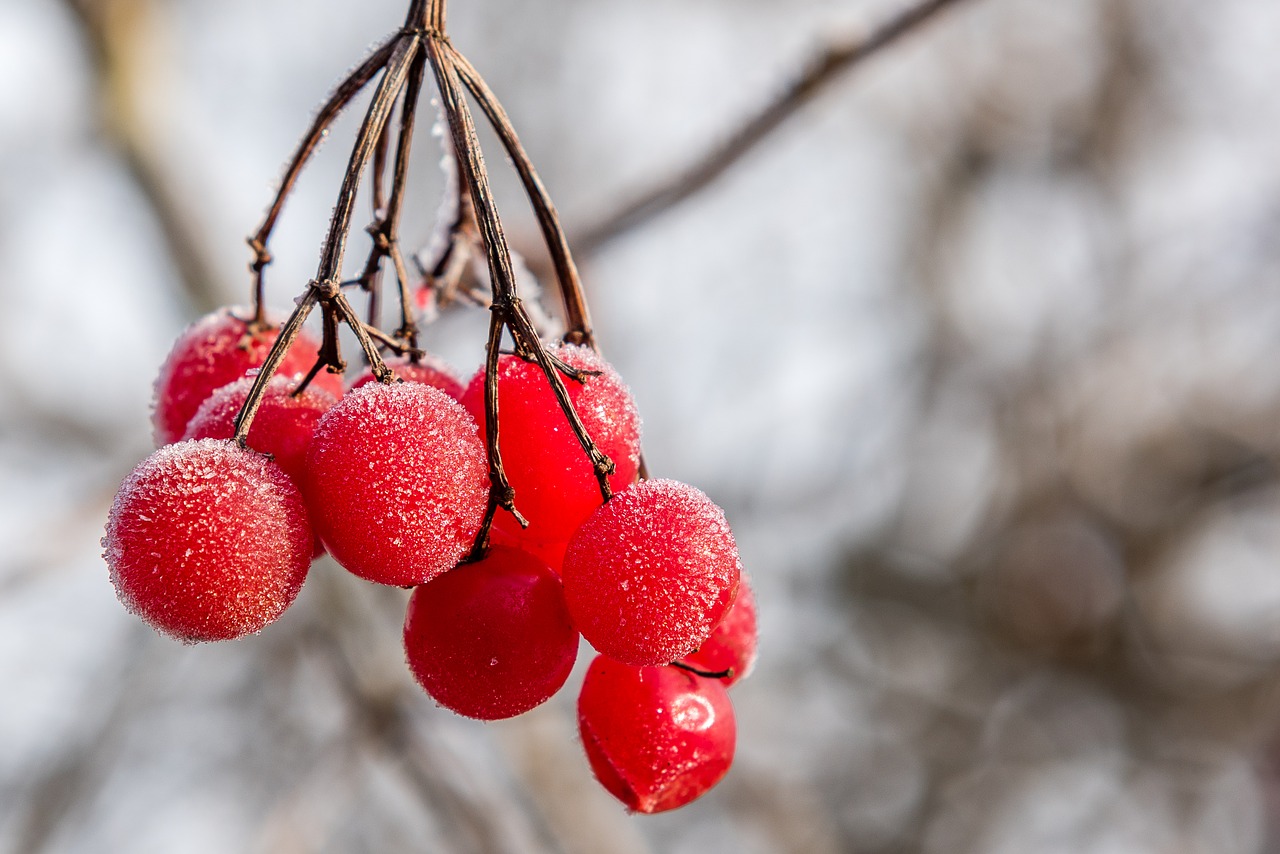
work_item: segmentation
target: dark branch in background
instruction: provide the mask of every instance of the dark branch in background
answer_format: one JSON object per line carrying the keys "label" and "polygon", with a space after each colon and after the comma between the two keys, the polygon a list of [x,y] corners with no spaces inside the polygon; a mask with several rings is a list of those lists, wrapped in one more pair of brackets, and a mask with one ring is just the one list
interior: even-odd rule
{"label": "dark branch in background", "polygon": [[573,242],[579,256],[590,255],[625,232],[642,225],[701,191],[716,180],[842,74],[918,28],[940,11],[964,0],[926,0],[907,9],[880,25],[864,38],[846,44],[825,46],[796,81],[723,141],[665,182],[659,183],[575,236]]}
{"label": "dark branch in background", "polygon": [[101,136],[114,148],[151,211],[179,273],[183,293],[197,312],[203,314],[224,303],[227,290],[221,287],[201,236],[203,230],[195,223],[189,206],[165,171],[151,132],[141,114],[139,95],[147,90],[155,71],[144,66],[142,45],[146,44],[152,0],[62,0],[81,28],[94,69]]}

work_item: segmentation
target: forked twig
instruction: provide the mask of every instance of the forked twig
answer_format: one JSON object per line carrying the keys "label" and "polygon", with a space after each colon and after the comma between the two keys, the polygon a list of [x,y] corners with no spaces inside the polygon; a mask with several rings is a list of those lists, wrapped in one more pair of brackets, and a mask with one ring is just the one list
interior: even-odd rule
{"label": "forked twig", "polygon": [[[341,369],[337,337],[339,320],[353,329],[377,380],[388,383],[393,377],[378,353],[379,344],[418,357],[407,267],[397,239],[415,116],[426,67],[431,68],[450,135],[460,183],[457,216],[450,235],[454,241],[436,265],[436,274],[455,263],[449,253],[465,250],[457,243],[471,227],[478,231],[488,266],[492,296],[485,378],[485,435],[491,488],[487,510],[471,554],[481,557],[487,546],[489,529],[498,508],[506,509],[524,526],[502,464],[499,437],[497,373],[502,337],[508,331],[518,352],[538,363],[573,432],[590,459],[604,501],[610,498],[613,463],[595,444],[569,398],[561,361],[546,350],[517,292],[513,260],[490,187],[471,112],[463,96],[463,86],[475,96],[515,164],[543,230],[556,269],[571,329],[565,340],[594,346],[585,299],[556,211],[503,110],[480,76],[450,44],[444,32],[444,0],[414,0],[403,28],[343,82],[324,107],[291,162],[280,191],[260,229],[251,239],[258,316],[261,320],[262,270],[271,259],[266,244],[288,194],[326,127],[359,90],[382,72],[356,139],[329,226],[316,276],[301,296],[258,373],[235,422],[235,440],[243,445],[268,383],[314,307],[321,304],[326,320],[321,355],[303,385],[325,364]],[[392,337],[377,329],[375,314],[368,323],[358,318],[342,290],[341,272],[357,192],[372,163],[375,218],[368,230],[374,242],[358,283],[368,291],[375,308],[382,259],[390,257],[400,287],[402,323]],[[389,119],[400,102],[399,130],[389,196],[383,193],[390,133]],[[581,377],[569,370],[571,381]]]}

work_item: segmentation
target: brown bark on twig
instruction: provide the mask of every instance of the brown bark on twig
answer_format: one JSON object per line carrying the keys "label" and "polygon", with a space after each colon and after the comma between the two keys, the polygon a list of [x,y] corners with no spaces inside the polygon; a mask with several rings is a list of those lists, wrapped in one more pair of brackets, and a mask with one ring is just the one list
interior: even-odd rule
{"label": "brown bark on twig", "polygon": [[823,47],[800,75],[784,92],[747,120],[725,140],[701,155],[670,178],[624,204],[575,236],[574,243],[580,256],[592,254],[622,234],[646,223],[701,191],[720,177],[842,74],[917,29],[945,8],[957,4],[963,0],[926,0],[906,9],[871,31],[865,38],[844,44],[830,44]]}

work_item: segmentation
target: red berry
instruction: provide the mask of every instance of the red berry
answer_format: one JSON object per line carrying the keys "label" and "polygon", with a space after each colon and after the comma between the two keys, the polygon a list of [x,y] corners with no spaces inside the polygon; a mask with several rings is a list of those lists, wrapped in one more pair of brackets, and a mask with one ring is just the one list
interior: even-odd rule
{"label": "red berry", "polygon": [[[297,485],[302,483],[307,450],[319,419],[337,400],[327,392],[308,388],[296,396],[292,394],[295,384],[291,379],[277,375],[269,382],[262,403],[253,420],[247,439],[249,447],[272,456]],[[254,378],[246,377],[220,388],[204,401],[187,425],[184,439],[216,438],[229,440],[234,434],[234,421],[248,394]]]}
{"label": "red berry", "polygon": [[560,574],[564,556],[568,541],[544,543],[527,537],[517,524],[512,531],[495,527],[491,528],[491,542],[495,545],[500,545],[518,549],[536,557],[549,567],[558,575]]}
{"label": "red berry", "polygon": [[298,594],[312,559],[312,536],[300,493],[278,465],[261,455],[228,442],[206,439],[162,447],[145,460],[124,480],[111,509],[103,544],[116,593],[127,608],[163,632],[188,642],[229,639],[257,631],[280,616]]}
{"label": "red berry", "polygon": [[487,506],[488,484],[487,459],[473,420],[458,403],[436,388],[416,383],[374,384],[350,392],[321,418],[309,449],[303,488],[313,524],[329,553],[350,572],[372,581],[403,586],[423,584],[456,565],[472,545]]}
{"label": "red berry", "polygon": [[736,601],[705,642],[696,651],[684,657],[684,663],[704,671],[713,672],[730,671],[730,675],[722,680],[726,688],[749,675],[756,661],[757,639],[756,606],[753,591],[746,577],[741,576]]}
{"label": "red berry", "polygon": [[[464,391],[464,385],[455,375],[452,369],[441,360],[429,356],[425,356],[416,363],[405,357],[391,357],[384,360],[399,378],[406,382],[414,382],[429,385],[440,389],[456,400],[461,398]],[[350,389],[358,388],[374,380],[374,376],[370,367],[366,367],[350,384]]]}
{"label": "red berry", "polygon": [[[541,542],[567,541],[577,527],[603,502],[592,464],[567,421],[540,366],[513,355],[503,355],[498,366],[500,447],[504,468],[515,493],[516,507],[529,520],[528,538]],[[563,345],[551,348],[552,353],[576,369],[600,372],[579,382],[564,378],[568,395],[592,439],[617,467],[609,482],[615,492],[634,482],[638,470],[640,439],[639,417],[628,389],[615,372],[597,353],[585,347]],[[484,429],[484,369],[475,374],[461,400]],[[509,514],[499,513],[495,526],[511,530],[520,528]]]}
{"label": "red berry", "polygon": [[578,632],[571,626],[559,578],[539,560],[518,550],[496,546],[479,562],[461,565],[415,590],[410,600],[403,634],[408,664],[421,686],[441,705],[467,717],[491,720],[516,716],[541,704],[558,691],[570,674],[578,651]]}
{"label": "red berry", "polygon": [[722,511],[696,488],[670,480],[642,481],[621,492],[588,519],[569,542],[561,570],[573,623],[597,650],[620,661],[639,666],[671,663],[700,647],[726,613],[737,591],[740,569],[737,548]]}
{"label": "red berry", "polygon": [[724,776],[732,763],[737,735],[733,709],[724,687],[716,680],[706,679],[675,667],[632,667],[599,655],[592,663],[585,678],[578,704],[580,734],[591,768],[600,783],[631,810],[650,814],[680,807],[705,793]]}
{"label": "red berry", "polygon": [[[246,372],[261,365],[280,331],[277,324],[251,334],[246,319],[252,315],[247,309],[222,308],[197,320],[179,336],[162,367],[154,388],[153,426],[157,445],[172,443],[182,436],[189,421],[204,400],[217,389],[244,376]],[[318,345],[309,335],[301,334],[291,346],[279,368],[279,374],[286,376],[305,374],[314,364],[318,355]],[[336,375],[321,371],[312,382],[337,396],[342,394],[341,379]]]}

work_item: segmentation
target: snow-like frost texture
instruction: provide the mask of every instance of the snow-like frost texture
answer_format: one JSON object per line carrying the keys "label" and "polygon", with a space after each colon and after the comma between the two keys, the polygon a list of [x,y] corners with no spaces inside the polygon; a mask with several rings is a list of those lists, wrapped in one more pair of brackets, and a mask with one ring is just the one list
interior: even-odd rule
{"label": "snow-like frost texture", "polygon": [[[515,494],[515,506],[530,523],[524,532],[509,513],[499,512],[494,526],[518,535],[518,539],[550,543],[565,542],[603,501],[593,467],[559,405],[540,366],[513,355],[503,355],[498,369],[500,445],[504,467]],[[609,364],[589,348],[560,344],[549,351],[576,370],[598,372],[579,382],[564,378],[565,389],[588,434],[616,466],[608,482],[616,493],[633,483],[638,471],[640,447],[640,419],[629,389]],[[461,399],[479,425],[484,423],[484,369],[475,374]]]}
{"label": "snow-like frost texture", "polygon": [[[384,360],[387,366],[403,381],[425,384],[440,389],[456,400],[461,398],[465,387],[451,366],[439,359],[428,354],[415,363],[406,357],[391,357]],[[358,388],[375,380],[371,367],[367,367],[350,384],[351,389]]]}
{"label": "snow-like frost texture", "polygon": [[300,492],[277,464],[260,454],[239,448],[231,442],[207,439],[164,446],[147,458],[126,478],[114,500],[102,545],[116,593],[125,606],[160,631],[187,642],[231,639],[258,631],[281,615],[298,594],[311,563],[313,540]]}
{"label": "snow-like frost texture", "polygon": [[736,543],[721,509],[695,487],[669,480],[642,481],[619,493],[592,515],[571,538],[561,567],[567,600],[575,626],[596,650],[616,660],[637,666],[667,664],[698,649],[724,617],[736,596],[741,570]]}
{"label": "snow-like frost texture", "polygon": [[417,681],[440,705],[471,718],[491,720],[517,716],[543,703],[558,691],[570,674],[578,651],[578,633],[571,624],[560,580],[550,568],[532,556],[515,549],[494,546],[481,561],[461,565],[415,590],[407,610],[403,636],[407,661]]}
{"label": "snow-like frost texture", "polygon": [[[203,401],[217,389],[240,378],[263,363],[279,332],[279,323],[268,317],[269,328],[251,335],[247,325],[253,311],[242,307],[224,307],[202,317],[181,333],[162,366],[154,385],[153,418],[154,435],[157,446],[175,442],[184,434],[187,425]],[[319,343],[303,332],[296,338],[280,365],[278,373],[285,376],[304,375],[317,361]],[[322,370],[312,382],[337,396],[343,393],[341,378]]]}
{"label": "snow-like frost texture", "polygon": [[463,407],[439,389],[418,383],[370,383],[350,392],[320,420],[308,454],[304,491],[315,529],[330,554],[350,572],[372,581],[401,586],[423,584],[457,564],[469,549],[479,529],[488,501],[488,465],[475,423]]}
{"label": "snow-like frost texture", "polygon": [[[310,387],[297,395],[291,394],[296,385],[293,379],[277,375],[269,382],[261,404],[250,427],[247,442],[252,449],[271,455],[297,485],[301,483],[308,449],[317,424],[324,413],[336,403],[337,399],[326,391]],[[217,390],[201,404],[187,426],[183,439],[231,439],[234,435],[234,421],[246,399],[253,382],[253,377],[245,377]]]}
{"label": "snow-like frost texture", "polygon": [[708,791],[728,772],[736,748],[736,724],[730,699],[721,683],[672,667],[632,667],[599,655],[589,667],[578,702],[579,731],[590,766],[601,785],[633,811],[654,813],[681,807]]}
{"label": "snow-like frost texture", "polygon": [[754,667],[757,655],[757,625],[755,596],[747,578],[744,574],[740,579],[737,597],[733,605],[705,642],[696,651],[684,657],[684,663],[704,671],[715,673],[729,671],[730,675],[723,679],[723,684],[728,687],[748,676]]}

